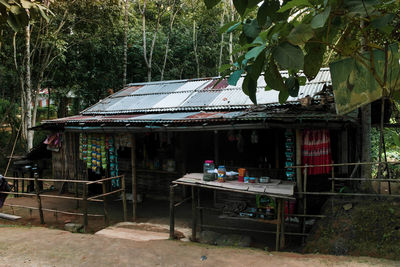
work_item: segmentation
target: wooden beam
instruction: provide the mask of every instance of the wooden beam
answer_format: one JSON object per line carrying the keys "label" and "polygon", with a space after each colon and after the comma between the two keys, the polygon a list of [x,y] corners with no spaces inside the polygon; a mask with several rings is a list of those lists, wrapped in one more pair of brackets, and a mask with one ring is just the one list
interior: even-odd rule
{"label": "wooden beam", "polygon": [[132,220],[135,221],[136,221],[137,217],[137,187],[136,164],[136,139],[134,134],[132,134],[131,137],[131,162],[132,182],[132,192],[133,212],[133,216]]}
{"label": "wooden beam", "polygon": [[[300,166],[302,163],[302,157],[301,159],[302,153],[302,131],[298,129],[296,129],[296,165]],[[303,191],[302,180],[302,171],[301,169],[297,169],[296,172],[296,177],[298,193]],[[302,197],[302,195],[299,195],[299,197]]]}

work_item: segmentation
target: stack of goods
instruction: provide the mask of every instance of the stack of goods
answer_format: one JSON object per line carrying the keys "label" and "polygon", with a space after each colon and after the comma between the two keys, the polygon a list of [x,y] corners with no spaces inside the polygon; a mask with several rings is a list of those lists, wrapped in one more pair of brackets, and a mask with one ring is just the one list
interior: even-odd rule
{"label": "stack of goods", "polygon": [[[331,149],[330,142],[330,135],[329,130],[323,129],[325,130],[305,130],[303,134],[303,165],[323,165],[332,163]],[[332,168],[331,166],[319,166],[307,169],[309,175],[314,175],[327,174],[331,172]]]}
{"label": "stack of goods", "polygon": [[[285,136],[286,140],[285,144],[286,152],[285,150],[286,161],[285,165],[286,167],[290,167],[294,165],[294,154],[295,156],[294,150],[295,152],[294,145],[294,136],[292,131],[288,130],[285,132]],[[293,168],[287,168],[286,171],[286,176],[287,180],[292,181],[294,181],[295,177],[295,172]]]}

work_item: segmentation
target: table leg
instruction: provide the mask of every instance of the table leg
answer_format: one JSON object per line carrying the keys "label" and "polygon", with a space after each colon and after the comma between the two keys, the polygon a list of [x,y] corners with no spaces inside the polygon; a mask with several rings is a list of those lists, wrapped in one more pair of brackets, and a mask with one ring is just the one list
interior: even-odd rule
{"label": "table leg", "polygon": [[285,216],[284,212],[285,204],[284,206],[285,201],[282,199],[279,201],[281,202],[280,207],[281,205],[281,225],[280,242],[280,249],[283,249],[285,245]]}
{"label": "table leg", "polygon": [[171,185],[170,188],[170,228],[169,239],[173,239],[175,238],[174,229],[175,222],[174,213],[174,190],[175,186],[173,185]]}
{"label": "table leg", "polygon": [[276,209],[278,212],[277,216],[276,237],[276,251],[279,251],[280,239],[280,230],[282,218],[281,213],[281,208],[282,204],[280,199],[277,199],[277,205]]}
{"label": "table leg", "polygon": [[197,207],[199,210],[199,221],[200,233],[203,229],[202,230],[203,221],[203,211],[204,210],[200,209],[201,205],[200,192],[200,188],[197,188]]}
{"label": "table leg", "polygon": [[196,241],[196,235],[197,221],[197,217],[196,204],[195,191],[194,186],[191,186],[192,198],[192,241]]}

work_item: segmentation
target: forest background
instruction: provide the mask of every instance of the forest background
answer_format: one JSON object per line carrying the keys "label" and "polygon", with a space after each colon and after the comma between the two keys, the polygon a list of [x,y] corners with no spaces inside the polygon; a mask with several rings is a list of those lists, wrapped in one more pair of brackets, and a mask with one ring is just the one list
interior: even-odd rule
{"label": "forest background", "polygon": [[[223,0],[211,9],[207,9],[203,1],[187,0],[140,0],[136,1],[110,0],[43,0],[39,3],[46,8],[40,10],[42,15],[33,17],[33,8],[29,18],[29,27],[19,28],[13,23],[0,23],[0,111],[3,115],[0,119],[0,168],[5,165],[15,140],[19,136],[15,153],[20,154],[43,141],[46,133],[38,132],[29,136],[28,128],[37,125],[42,119],[60,117],[77,114],[82,110],[110,94],[119,90],[127,83],[136,82],[219,76],[221,67],[231,65],[237,60],[236,55],[240,55],[240,32],[227,29],[236,24],[240,17],[234,6],[235,1]],[[38,106],[39,92],[45,88],[56,105],[44,108]],[[377,153],[378,132],[373,130],[372,135],[372,152],[376,158]],[[387,140],[386,146],[393,157],[398,157],[394,140]],[[338,58],[326,56],[322,66],[328,66],[329,60]],[[23,14],[16,14],[17,22],[24,22]],[[22,5],[31,1],[23,0],[13,0]],[[28,117],[26,110],[33,111]],[[28,69],[30,76],[26,81]],[[26,48],[29,40],[29,52]]]}

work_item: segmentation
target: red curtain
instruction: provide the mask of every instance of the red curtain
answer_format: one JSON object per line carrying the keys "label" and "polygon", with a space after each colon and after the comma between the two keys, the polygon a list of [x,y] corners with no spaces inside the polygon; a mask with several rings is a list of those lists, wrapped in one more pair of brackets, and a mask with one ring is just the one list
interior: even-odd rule
{"label": "red curtain", "polygon": [[[303,165],[318,165],[331,164],[332,162],[331,150],[330,139],[330,135],[329,130],[323,129],[325,130],[306,130],[303,132],[303,136],[302,157]],[[307,171],[309,175],[313,175],[326,174],[330,173],[332,168],[331,166],[319,166],[317,167],[310,167]]]}

